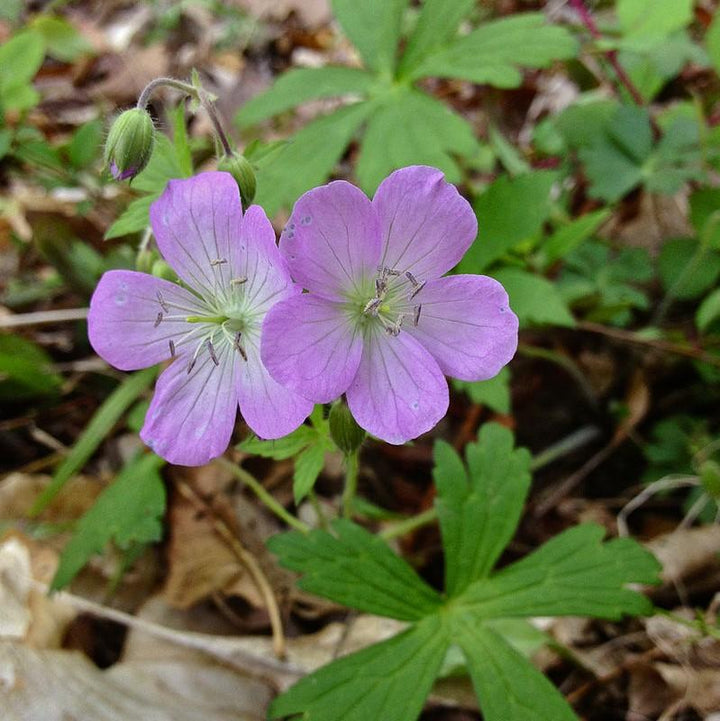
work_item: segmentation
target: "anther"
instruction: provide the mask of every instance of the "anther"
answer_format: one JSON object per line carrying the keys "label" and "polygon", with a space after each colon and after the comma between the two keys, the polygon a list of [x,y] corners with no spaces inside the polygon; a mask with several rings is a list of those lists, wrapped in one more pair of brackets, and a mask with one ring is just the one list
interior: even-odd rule
{"label": "anther", "polygon": [[375,287],[376,297],[379,297],[384,294],[387,290],[387,285],[386,281],[382,278],[375,278]]}
{"label": "anther", "polygon": [[405,271],[405,275],[412,285],[414,287],[418,287],[419,283],[415,277],[410,271]]}
{"label": "anther", "polygon": [[215,349],[210,339],[207,342],[208,351],[212,361],[217,367],[220,364],[215,352]]}
{"label": "anther", "polygon": [[156,319],[154,323],[154,327],[157,328],[163,319],[163,314],[162,312],[158,312]]}
{"label": "anther", "polygon": [[196,364],[197,358],[196,356],[193,356],[188,365],[187,370],[187,374],[190,374]]}
{"label": "anther", "polygon": [[225,264],[228,262],[227,259],[223,258],[218,258],[210,261],[210,265],[213,266],[222,265],[220,264]]}
{"label": "anther", "polygon": [[419,322],[420,317],[422,308],[422,304],[415,306],[414,311],[413,321],[413,325],[417,327]]}
{"label": "anther", "polygon": [[413,299],[424,287],[426,283],[426,281],[422,281],[416,286],[412,292],[409,297],[409,299]]}
{"label": "anther", "polygon": [[169,313],[170,311],[169,307],[165,301],[160,291],[157,291],[156,295],[157,295],[158,302],[160,303],[162,309],[165,313]]}
{"label": "anther", "polygon": [[241,285],[247,282],[248,278],[244,276],[240,277],[234,278],[229,281],[232,286]]}
{"label": "anther", "polygon": [[174,342],[171,338],[169,341],[169,346],[171,358],[174,358],[176,354],[175,349],[175,344]]}
{"label": "anther", "polygon": [[363,314],[371,314],[375,316],[378,314],[378,310],[384,299],[377,297],[379,298],[374,298],[368,301],[363,310]]}

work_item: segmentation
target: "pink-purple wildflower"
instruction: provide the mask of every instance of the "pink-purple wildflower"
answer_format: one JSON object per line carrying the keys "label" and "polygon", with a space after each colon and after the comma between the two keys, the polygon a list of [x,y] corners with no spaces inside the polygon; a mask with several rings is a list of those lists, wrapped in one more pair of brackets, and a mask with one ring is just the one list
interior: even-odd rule
{"label": "pink-purple wildflower", "polygon": [[397,445],[430,430],[447,412],[449,397],[446,375],[465,380],[491,379],[513,357],[517,346],[518,319],[508,306],[508,297],[502,286],[490,277],[475,275],[444,275],[458,263],[477,235],[477,221],[469,204],[436,168],[413,166],[396,171],[383,181],[371,202],[357,187],[340,180],[307,192],[297,202],[280,240],[280,251],[286,259],[293,279],[309,292],[280,301],[266,316],[263,327],[261,352],[263,362],[275,380],[315,403],[326,403],[345,393],[350,410],[360,426],[376,437]]}
{"label": "pink-purple wildflower", "polygon": [[114,270],[104,274],[92,298],[88,320],[90,342],[101,357],[120,370],[135,370],[172,359],[159,378],[140,436],[156,453],[174,464],[198,466],[222,454],[228,446],[239,406],[246,423],[260,438],[280,438],[297,428],[312,410],[312,402],[277,383],[268,373],[260,358],[261,325],[270,307],[278,301],[298,296],[301,290],[292,283],[287,267],[277,247],[273,229],[261,207],[251,206],[243,215],[237,184],[227,172],[207,172],[186,180],[172,180],[150,210],[151,222],[159,250],[181,281],[177,284],[136,271]]}

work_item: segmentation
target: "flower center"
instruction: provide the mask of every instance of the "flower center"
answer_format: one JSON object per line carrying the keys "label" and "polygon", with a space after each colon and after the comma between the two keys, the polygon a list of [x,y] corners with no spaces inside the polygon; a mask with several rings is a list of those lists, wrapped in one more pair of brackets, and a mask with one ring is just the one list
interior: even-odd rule
{"label": "flower center", "polygon": [[421,316],[422,304],[415,302],[416,297],[425,285],[425,281],[420,281],[409,271],[402,272],[385,266],[380,266],[374,281],[373,287],[374,295],[365,301],[361,311],[361,321],[379,323],[389,335],[395,336],[399,335],[402,325],[411,322],[413,326],[417,327]]}
{"label": "flower center", "polygon": [[[181,346],[194,346],[187,367],[188,374],[192,371],[201,353],[207,352],[214,365],[220,366],[219,349],[237,351],[244,361],[248,361],[243,336],[253,329],[256,324],[255,314],[247,306],[243,285],[248,281],[246,277],[228,279],[223,286],[216,285],[212,297],[202,299],[203,313],[187,314],[191,309],[164,298],[161,292],[157,291],[157,298],[160,309],[154,323],[156,328],[164,321],[181,321],[191,325],[190,329],[168,340],[170,359],[175,358]],[[220,259],[210,263],[214,270],[228,261]]]}

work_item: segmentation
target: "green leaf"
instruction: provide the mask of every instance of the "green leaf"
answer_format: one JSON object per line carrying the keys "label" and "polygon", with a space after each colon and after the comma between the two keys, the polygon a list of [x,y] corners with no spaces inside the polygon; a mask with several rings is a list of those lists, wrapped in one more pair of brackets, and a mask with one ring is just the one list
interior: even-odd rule
{"label": "green leaf", "polygon": [[462,176],[452,155],[469,156],[479,148],[472,129],[465,120],[436,99],[414,89],[408,89],[390,96],[382,106],[370,117],[364,137],[356,171],[359,183],[366,193],[372,194],[383,179],[393,170],[413,164],[424,164],[439,168],[445,173],[448,182],[459,182]]}
{"label": "green leaf", "polygon": [[437,610],[440,604],[440,596],[424,582],[407,563],[392,552],[385,542],[359,526],[345,520],[336,520],[332,525],[333,535],[323,530],[314,530],[307,534],[295,531],[271,537],[267,547],[279,556],[282,566],[301,573],[300,588],[363,611],[408,621],[421,619]]}
{"label": "green leaf", "polygon": [[693,0],[618,0],[617,7],[617,13],[620,26],[623,35],[622,46],[638,50],[643,50],[657,44],[676,31],[682,29],[691,22],[693,15]]}
{"label": "green leaf", "polygon": [[114,222],[109,227],[104,236],[105,240],[117,238],[144,230],[149,224],[149,209],[151,204],[159,197],[157,193],[137,198],[131,202],[128,206]]}
{"label": "green leaf", "polygon": [[366,66],[374,71],[388,75],[393,73],[403,17],[409,0],[384,0],[380,3],[375,0],[332,0],[332,7],[336,18],[347,36],[359,51]]}
{"label": "green leaf", "polygon": [[448,643],[439,616],[432,616],[389,640],[374,645],[327,665],[295,685],[271,703],[268,718],[273,719],[298,715],[302,718],[314,721],[368,721],[416,721],[444,658]]}
{"label": "green leaf", "polygon": [[590,181],[590,195],[614,203],[641,182],[644,176],[643,165],[652,152],[652,131],[647,110],[630,106],[620,106],[607,126],[592,145],[579,148],[579,155],[585,166],[585,170]]}
{"label": "green leaf", "polygon": [[263,120],[293,108],[312,99],[353,94],[366,94],[377,81],[375,76],[361,69],[344,67],[325,67],[293,69],[281,75],[269,90],[253,98],[240,109],[235,118],[236,123],[242,127],[251,126]]}
{"label": "green leaf", "polygon": [[702,332],[706,332],[710,325],[720,317],[720,289],[715,289],[703,300],[697,311],[695,319],[697,328]]}
{"label": "green leaf", "polygon": [[530,455],[526,449],[513,449],[513,434],[507,428],[491,423],[481,427],[477,443],[468,444],[466,450],[467,472],[453,447],[443,441],[436,442],[434,451],[435,465],[433,476],[438,492],[436,503],[445,553],[446,593],[451,597],[456,596],[475,580],[486,577],[515,532],[530,484]]}
{"label": "green leaf", "polygon": [[605,129],[621,106],[616,100],[587,96],[582,96],[559,115],[554,122],[567,143],[574,148],[578,148],[593,145],[601,135],[605,134]]}
{"label": "green leaf", "polygon": [[85,168],[91,165],[98,157],[104,134],[103,124],[101,120],[97,119],[83,124],[74,134],[67,148],[68,157],[74,168],[79,169]]}
{"label": "green leaf", "polygon": [[165,508],[165,490],[159,471],[165,461],[152,454],[143,454],[124,467],[113,483],[103,490],[92,507],[80,520],[70,541],[63,550],[58,568],[51,584],[51,590],[58,590],[68,585],[75,576],[93,555],[102,551],[113,538],[120,548],[127,548],[134,544],[146,544],[160,540],[162,536],[162,518]]}
{"label": "green leaf", "polygon": [[562,258],[594,234],[603,223],[609,218],[612,213],[611,209],[607,208],[585,214],[557,230],[550,236],[545,241],[542,247],[542,252],[546,264],[552,263]]}
{"label": "green leaf", "polygon": [[65,62],[73,62],[83,55],[91,53],[93,49],[88,41],[72,24],[62,17],[50,15],[39,15],[34,18],[29,27],[41,34],[45,42],[47,53],[56,59]]}
{"label": "green leaf", "polygon": [[625,614],[638,615],[652,612],[652,603],[641,594],[626,587],[630,584],[651,584],[657,582],[660,565],[652,555],[633,540],[625,538],[602,542],[605,530],[596,524],[584,524],[569,529],[547,542],[538,550],[487,579],[476,581],[455,601],[456,605],[481,618],[579,615],[618,620]]}
{"label": "green leaf", "polygon": [[46,508],[69,479],[81,469],[123,414],[152,383],[157,374],[157,369],[154,367],[131,374],[112,392],[95,413],[69,453],[63,460],[55,472],[52,480],[35,502],[31,510],[31,515],[36,515]]}
{"label": "green leaf", "polygon": [[475,4],[474,0],[425,0],[422,5],[422,9],[413,32],[409,38],[404,52],[399,64],[398,72],[401,76],[414,68],[431,52],[444,44],[456,35],[459,23],[473,8]]}
{"label": "green leaf", "polygon": [[486,721],[577,721],[577,718],[555,686],[539,671],[535,668],[500,635],[487,625],[481,624],[469,613],[453,617],[453,637],[464,653],[476,693]]}
{"label": "green leaf", "polygon": [[30,398],[54,395],[58,392],[62,383],[62,377],[53,370],[51,357],[39,346],[19,336],[3,333],[0,336],[0,397],[5,401],[14,402]]}
{"label": "green leaf", "polygon": [[716,12],[705,36],[705,44],[711,61],[716,71],[720,74],[720,13]]}
{"label": "green leaf", "polygon": [[536,324],[549,324],[570,327],[574,326],[575,322],[573,317],[557,286],[543,277],[515,268],[503,268],[494,273],[494,277],[505,287],[510,299],[510,306],[519,318],[521,326]]}
{"label": "green leaf", "polygon": [[467,394],[474,403],[486,406],[499,413],[510,413],[511,407],[510,386],[509,388],[510,376],[509,368],[505,367],[495,377],[488,380],[470,382],[466,381],[452,380],[453,387]]}
{"label": "green leaf", "polygon": [[482,271],[512,248],[539,231],[550,213],[551,205],[550,192],[558,176],[556,172],[543,170],[525,174],[515,178],[503,175],[490,185],[474,204],[479,226],[479,235],[459,265],[460,272],[477,273]]}
{"label": "green leaf", "polygon": [[10,109],[25,110],[34,105],[40,97],[30,84],[40,68],[44,58],[45,47],[43,37],[37,32],[28,30],[19,33],[0,46],[0,104],[6,110]]}
{"label": "green leaf", "polygon": [[526,67],[538,68],[547,67],[556,60],[574,58],[579,45],[566,28],[547,24],[543,13],[523,13],[486,23],[476,30],[428,56],[411,74],[412,79],[431,76],[460,78],[476,83],[484,83],[504,88],[516,87],[520,85],[522,78],[519,68]]}
{"label": "green leaf", "polygon": [[307,447],[296,457],[293,478],[293,491],[295,504],[299,504],[302,500],[312,489],[318,477],[324,466],[325,460],[325,453],[328,448],[324,443],[316,443]]}
{"label": "green leaf", "polygon": [[173,139],[172,143],[178,170],[179,170],[183,177],[190,177],[194,170],[185,114],[185,107],[182,102],[172,109],[168,113],[173,129]]}
{"label": "green leaf", "polygon": [[274,216],[281,207],[289,208],[302,193],[324,182],[328,177],[355,133],[374,107],[368,101],[347,106],[313,121],[297,133],[287,144],[258,161],[256,203],[262,206],[270,216]]}
{"label": "green leaf", "polygon": [[716,251],[704,247],[694,238],[679,238],[668,241],[664,244],[658,259],[658,272],[664,288],[669,295],[680,300],[693,300],[699,297],[714,285],[720,276],[720,254]]}

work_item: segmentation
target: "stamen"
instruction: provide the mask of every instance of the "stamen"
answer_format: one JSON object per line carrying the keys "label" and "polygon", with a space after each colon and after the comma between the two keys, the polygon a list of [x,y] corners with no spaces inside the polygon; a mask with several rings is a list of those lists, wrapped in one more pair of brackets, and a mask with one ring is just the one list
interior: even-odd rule
{"label": "stamen", "polygon": [[158,312],[156,319],[154,323],[154,327],[157,328],[160,324],[163,319],[163,314],[162,312]]}
{"label": "stamen", "polygon": [[378,297],[372,299],[368,301],[363,310],[363,314],[369,314],[377,316],[379,307],[383,302],[383,298]]}
{"label": "stamen", "polygon": [[191,374],[190,373],[193,369],[196,363],[197,359],[197,355],[194,355],[191,359],[188,365],[187,370],[187,374]]}
{"label": "stamen", "polygon": [[223,258],[218,258],[210,261],[210,265],[213,266],[222,265],[220,264],[225,264],[228,262],[227,259]]}
{"label": "stamen", "polygon": [[175,344],[174,342],[171,338],[169,341],[169,346],[171,357],[172,358],[176,357]]}
{"label": "stamen", "polygon": [[384,271],[387,275],[394,276],[398,276],[402,273],[400,271],[386,267],[385,269],[384,267]]}
{"label": "stamen", "polygon": [[241,332],[238,332],[235,337],[234,343],[234,347],[240,354],[243,360],[247,362],[248,358],[246,353],[244,349],[241,344]]}
{"label": "stamen", "polygon": [[416,286],[410,295],[409,298],[411,300],[425,287],[426,283],[426,281],[422,281]]}
{"label": "stamen", "polygon": [[213,362],[217,367],[220,364],[215,352],[214,347],[210,339],[208,339],[207,344],[209,354]]}
{"label": "stamen", "polygon": [[405,271],[405,275],[412,285],[414,287],[418,287],[419,283],[415,277],[410,271]]}
{"label": "stamen", "polygon": [[230,282],[231,286],[234,286],[243,284],[247,282],[248,278],[244,276],[240,277],[239,277],[231,279]]}
{"label": "stamen", "polygon": [[414,310],[413,325],[417,327],[419,322],[420,317],[422,308],[422,304],[415,306]]}
{"label": "stamen", "polygon": [[160,291],[157,291],[156,295],[159,302],[162,308],[162,309],[165,313],[169,313],[170,312],[170,308],[169,307],[165,301]]}
{"label": "stamen", "polygon": [[387,284],[384,278],[375,278],[375,287],[376,297],[382,296],[387,290]]}

